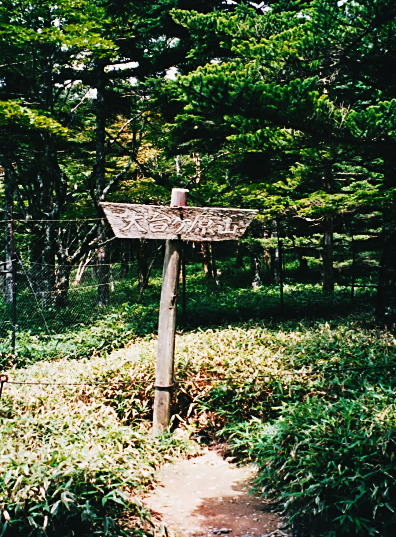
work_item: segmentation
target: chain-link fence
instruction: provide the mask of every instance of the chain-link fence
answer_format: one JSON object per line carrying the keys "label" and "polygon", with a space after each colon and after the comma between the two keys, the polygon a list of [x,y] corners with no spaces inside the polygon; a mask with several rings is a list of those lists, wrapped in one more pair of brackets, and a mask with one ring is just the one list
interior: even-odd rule
{"label": "chain-link fence", "polygon": [[51,222],[33,222],[3,221],[2,226],[5,231],[0,237],[0,345],[3,351],[14,351],[16,334],[27,331],[31,334],[51,334],[63,332],[74,325],[91,323],[106,310],[117,305],[136,302],[140,297],[153,262],[158,258],[158,244],[142,245],[137,241],[125,241],[112,238],[109,232],[95,233],[99,221],[89,221]]}
{"label": "chain-link fence", "polygon": [[[31,335],[55,334],[62,333],[77,325],[89,325],[100,318],[104,311],[122,304],[136,304],[141,298],[153,267],[157,267],[158,278],[161,272],[163,241],[115,240],[110,230],[100,229],[101,221],[93,219],[62,221],[2,221],[1,226],[4,231],[0,236],[0,351],[13,353],[17,335],[27,332]],[[279,285],[280,301],[283,302],[283,287],[285,283],[319,283],[323,278],[323,248],[318,244],[309,243],[308,238],[305,244],[294,245],[288,240],[275,242],[269,247],[247,241],[244,246],[216,245],[209,258],[219,257],[219,272],[223,273],[222,261],[233,262],[237,271],[239,251],[244,257],[243,267],[253,286],[270,283]],[[349,288],[351,299],[359,287],[376,287],[380,247],[378,239],[363,240],[335,241],[333,248],[333,277],[335,284]],[[195,250],[190,249],[186,256],[192,261],[203,262],[202,248],[196,245]],[[248,285],[246,278],[238,278],[241,286]]]}

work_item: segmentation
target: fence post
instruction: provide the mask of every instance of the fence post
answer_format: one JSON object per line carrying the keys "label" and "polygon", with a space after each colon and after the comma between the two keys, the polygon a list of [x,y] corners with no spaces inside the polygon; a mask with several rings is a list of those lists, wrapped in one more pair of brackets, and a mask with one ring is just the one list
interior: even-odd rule
{"label": "fence post", "polygon": [[7,173],[8,179],[5,183],[5,199],[6,233],[6,254],[5,277],[5,300],[11,307],[11,344],[12,354],[15,354],[16,342],[16,324],[17,320],[16,301],[16,258],[14,240],[13,202],[14,193],[14,189],[13,185],[9,179],[9,173]]}
{"label": "fence post", "polygon": [[352,257],[351,276],[351,300],[355,299],[354,298],[355,285],[356,273],[355,268],[356,270],[356,252],[353,234],[351,240],[352,253]]}
{"label": "fence post", "polygon": [[187,318],[186,317],[186,245],[183,241],[182,246],[182,309],[183,319]]}
{"label": "fence post", "polygon": [[[179,281],[182,240],[166,240],[162,288],[161,292],[158,334],[155,391],[153,426],[154,433],[159,433],[163,431],[169,426],[170,418],[171,397],[173,386],[174,358],[177,294]],[[188,190],[184,189],[172,189],[171,207],[182,206],[186,205],[187,194]]]}
{"label": "fence post", "polygon": [[280,303],[282,308],[284,304],[284,295],[283,291],[284,291],[283,287],[284,283],[284,278],[283,269],[284,271],[283,262],[283,241],[278,239],[279,262],[279,273],[280,295]]}

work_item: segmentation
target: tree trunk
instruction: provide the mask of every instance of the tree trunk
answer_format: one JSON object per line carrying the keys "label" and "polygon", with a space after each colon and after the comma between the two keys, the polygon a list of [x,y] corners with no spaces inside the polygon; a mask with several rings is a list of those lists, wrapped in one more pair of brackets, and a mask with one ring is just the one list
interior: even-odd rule
{"label": "tree trunk", "polygon": [[209,244],[210,262],[211,268],[214,281],[217,288],[220,288],[220,284],[219,275],[217,268],[216,259],[214,251],[214,247],[212,243]]}
{"label": "tree trunk", "polygon": [[263,264],[267,271],[271,269],[271,256],[270,249],[268,248],[264,248],[263,252],[262,259]]}
{"label": "tree trunk", "polygon": [[[323,234],[322,270],[323,284],[322,288],[324,293],[334,293],[334,278],[333,255],[333,228],[334,220],[332,215],[325,215],[323,222]],[[333,168],[334,160],[333,156],[335,151],[333,146],[329,146],[329,157],[324,161],[323,180],[323,187],[326,193],[331,193],[333,190]]]}
{"label": "tree trunk", "polygon": [[54,226],[52,222],[45,222],[45,245],[42,257],[42,263],[40,291],[42,304],[45,308],[51,306],[53,302],[53,294],[55,283],[55,241]]}
{"label": "tree trunk", "polygon": [[[396,250],[395,246],[396,242],[395,220],[396,208],[396,200],[394,195],[391,203],[384,209],[383,248],[380,263],[378,282],[378,288],[376,310],[377,319],[390,327],[394,327],[396,323]],[[395,186],[396,168],[396,156],[392,148],[385,148],[384,155],[384,191],[390,191]]]}
{"label": "tree trunk", "polygon": [[[71,264],[63,264],[58,266],[56,270],[55,277],[54,302],[54,304],[58,307],[66,308],[68,305],[68,293],[70,285],[70,277],[72,268]],[[65,263],[65,261],[62,262]]]}
{"label": "tree trunk", "polygon": [[139,288],[139,292],[141,295],[146,288],[148,284],[149,274],[149,270],[147,260],[147,256],[146,241],[143,239],[137,239],[137,256],[138,276]]}
{"label": "tree trunk", "polygon": [[270,234],[270,238],[277,239],[278,245],[277,247],[273,247],[269,249],[271,266],[271,270],[272,282],[278,285],[281,281],[281,269],[282,271],[281,263],[281,259],[279,249],[279,223],[277,219],[272,220],[272,228]]}
{"label": "tree trunk", "polygon": [[262,286],[261,273],[261,262],[259,254],[256,252],[252,252],[251,255],[251,259],[252,281],[252,287],[253,289],[257,289]]}
{"label": "tree trunk", "polygon": [[308,266],[308,262],[301,251],[301,250],[297,252],[297,256],[299,264],[297,271],[297,276],[300,280],[305,281],[308,279],[308,273],[309,275]]}
{"label": "tree trunk", "polygon": [[[104,192],[105,184],[105,140],[106,134],[105,129],[106,123],[105,100],[105,78],[104,63],[100,60],[96,67],[96,88],[97,92],[96,101],[96,151],[95,198],[97,203],[101,200]],[[97,250],[98,304],[99,307],[108,307],[110,300],[110,274],[107,250],[106,246],[102,244]],[[98,240],[99,244],[103,243],[106,237],[105,228],[105,221],[103,218],[98,227]],[[98,212],[102,211],[98,208]]]}
{"label": "tree trunk", "polygon": [[43,155],[41,155],[42,161],[37,173],[36,180],[38,189],[36,199],[32,199],[31,212],[36,219],[40,219],[39,230],[40,234],[34,247],[36,267],[34,288],[41,302],[43,308],[51,307],[55,299],[55,258],[60,245],[57,241],[59,232],[59,225],[58,221],[61,210],[66,198],[67,181],[59,166],[57,158],[57,151],[49,134],[42,134]]}
{"label": "tree trunk", "polygon": [[10,170],[4,167],[5,183],[4,189],[5,201],[5,207],[6,231],[5,236],[6,242],[5,246],[6,250],[5,277],[5,302],[10,313],[11,321],[11,349],[13,354],[15,354],[16,342],[17,305],[16,270],[16,257],[14,243],[13,210],[13,204],[14,186],[11,175]]}
{"label": "tree trunk", "polygon": [[271,262],[271,267],[272,277],[273,283],[278,284],[280,283],[281,279],[281,268],[280,261],[281,263],[279,248],[271,248],[270,250]]}
{"label": "tree trunk", "polygon": [[333,216],[326,216],[324,220],[323,252],[322,256],[323,256],[322,272],[323,280],[323,292],[328,293],[334,293],[334,279],[333,256]]}
{"label": "tree trunk", "polygon": [[213,277],[213,272],[211,262],[211,257],[209,245],[207,242],[201,242],[201,260],[204,272],[205,278],[210,279],[214,278]]}
{"label": "tree trunk", "polygon": [[237,245],[235,263],[235,269],[244,268],[244,248],[242,244],[238,241]]}
{"label": "tree trunk", "polygon": [[32,287],[38,301],[40,301],[42,308],[51,307],[53,303],[55,280],[55,242],[54,225],[52,222],[44,221],[41,224],[42,228],[39,236],[33,236],[31,244],[31,252],[30,259],[31,267],[29,276]]}
{"label": "tree trunk", "polygon": [[96,98],[95,117],[96,121],[95,136],[96,136],[95,143],[95,192],[93,197],[94,197],[98,203],[102,198],[105,187],[105,169],[106,161],[105,154],[106,124],[105,97],[105,90],[106,82],[103,62],[98,62],[96,69]]}
{"label": "tree trunk", "polygon": [[90,250],[83,258],[80,262],[73,283],[74,286],[78,286],[83,278],[86,270],[87,265],[92,261],[92,251]]}
{"label": "tree trunk", "polygon": [[195,182],[196,184],[200,184],[201,180],[201,173],[202,175],[201,166],[201,161],[200,154],[198,153],[193,153],[192,156],[194,161],[196,174],[195,175]]}
{"label": "tree trunk", "polygon": [[121,255],[120,274],[120,278],[126,278],[128,275],[130,269],[130,265],[132,258],[131,242],[130,240],[126,240],[122,242],[123,249]]}
{"label": "tree trunk", "polygon": [[11,183],[6,169],[4,169],[5,177],[5,185],[4,189],[5,197],[5,217],[6,221],[5,238],[6,242],[5,246],[6,250],[5,254],[6,258],[5,267],[5,300],[6,304],[12,304],[14,299],[15,287],[15,273],[14,269],[15,257],[13,239],[14,241],[13,232],[13,186]]}
{"label": "tree trunk", "polygon": [[98,286],[98,290],[97,299],[99,307],[107,307],[110,302],[110,268],[108,263],[106,263],[107,259],[105,246],[103,246],[98,249],[97,254],[97,268]]}
{"label": "tree trunk", "polygon": [[[110,266],[109,262],[107,249],[105,245],[101,245],[97,250],[97,268],[98,288],[97,299],[99,307],[105,307],[109,306],[110,302]],[[104,222],[100,225],[99,237],[98,235],[99,243],[104,242],[106,237],[105,232],[105,227]]]}

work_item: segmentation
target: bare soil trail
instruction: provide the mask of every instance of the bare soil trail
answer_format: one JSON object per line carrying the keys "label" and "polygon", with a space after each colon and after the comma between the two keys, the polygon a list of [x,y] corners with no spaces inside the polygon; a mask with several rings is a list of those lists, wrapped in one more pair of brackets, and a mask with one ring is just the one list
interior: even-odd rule
{"label": "bare soil trail", "polygon": [[158,476],[158,482],[153,491],[144,498],[143,502],[166,527],[170,534],[176,537],[208,537],[225,535],[231,537],[291,537],[279,516],[272,512],[269,502],[261,498],[250,495],[249,491],[255,472],[253,467],[237,467],[214,450],[206,449],[203,454],[197,457],[164,466]]}

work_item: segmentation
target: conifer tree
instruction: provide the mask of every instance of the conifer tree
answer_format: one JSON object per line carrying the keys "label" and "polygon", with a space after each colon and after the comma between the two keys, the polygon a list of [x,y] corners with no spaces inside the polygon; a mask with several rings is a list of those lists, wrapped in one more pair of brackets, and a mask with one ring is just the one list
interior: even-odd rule
{"label": "conifer tree", "polygon": [[[395,226],[394,189],[395,119],[395,77],[391,68],[395,55],[396,5],[389,0],[344,2],[314,0],[310,2],[272,1],[260,13],[246,6],[239,7],[232,13],[202,14],[195,12],[174,12],[175,19],[189,31],[195,45],[188,55],[201,64],[195,71],[179,80],[180,99],[186,104],[175,120],[174,138],[181,149],[198,147],[210,153],[232,151],[250,156],[250,162],[264,163],[259,184],[247,188],[247,192],[266,193],[262,197],[268,207],[269,194],[273,194],[273,206],[286,217],[292,207],[300,217],[310,211],[310,217],[321,218],[324,233],[331,234],[335,217],[340,217],[345,211],[382,210],[385,219],[384,254],[380,274],[378,315],[394,317],[395,290],[391,283],[396,267],[389,250]],[[330,276],[328,288],[333,287]]]}

